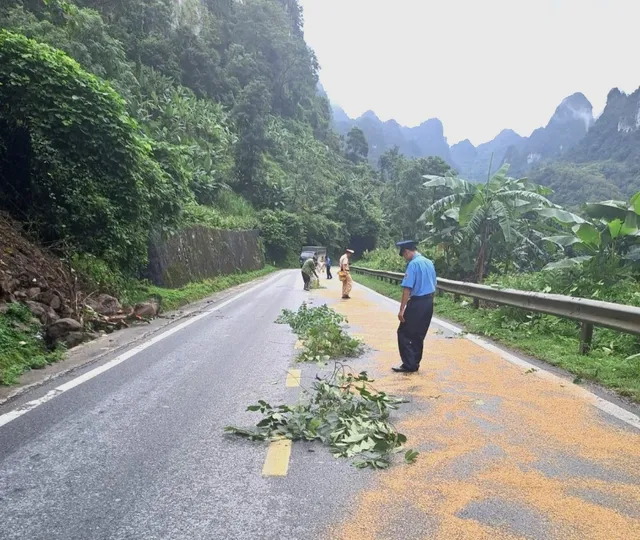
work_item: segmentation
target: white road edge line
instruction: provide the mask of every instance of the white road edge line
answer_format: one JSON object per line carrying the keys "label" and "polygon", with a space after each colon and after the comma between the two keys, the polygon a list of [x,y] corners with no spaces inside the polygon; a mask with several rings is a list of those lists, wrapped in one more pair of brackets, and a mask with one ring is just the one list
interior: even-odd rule
{"label": "white road edge line", "polygon": [[122,363],[148,348],[232,303],[256,290],[282,278],[283,274],[279,273],[269,279],[242,292],[202,313],[191,318],[116,357],[108,362],[69,381],[48,392],[40,398],[26,403],[18,408],[0,416],[0,428],[41,405],[66,392],[92,379]]}
{"label": "white road edge line", "polygon": [[[505,360],[520,367],[528,369],[534,369],[537,374],[543,374],[546,379],[562,384],[566,384],[566,380],[548,371],[498,347],[477,336],[465,333],[463,337],[485,349],[496,354]],[[606,400],[583,388],[580,388],[581,392],[596,408],[637,429],[640,430],[640,416],[637,415],[611,402]],[[460,334],[465,331],[459,327],[434,317],[432,321],[436,324],[456,334]],[[361,284],[356,284],[371,293],[391,303],[397,308],[399,302],[381,294]]]}

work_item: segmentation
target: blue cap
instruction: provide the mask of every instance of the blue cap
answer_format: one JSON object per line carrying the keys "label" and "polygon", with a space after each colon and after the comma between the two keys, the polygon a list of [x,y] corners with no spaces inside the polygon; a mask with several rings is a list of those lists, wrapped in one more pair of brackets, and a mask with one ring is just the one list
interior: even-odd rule
{"label": "blue cap", "polygon": [[417,242],[416,242],[412,240],[407,240],[396,243],[396,247],[400,248],[400,255],[402,255],[403,251],[406,249],[412,250],[416,250],[417,248]]}

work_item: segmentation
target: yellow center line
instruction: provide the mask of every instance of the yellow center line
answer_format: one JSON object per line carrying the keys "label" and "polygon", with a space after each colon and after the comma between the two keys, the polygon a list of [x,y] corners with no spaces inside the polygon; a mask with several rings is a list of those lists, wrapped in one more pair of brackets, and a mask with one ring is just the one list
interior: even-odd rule
{"label": "yellow center line", "polygon": [[269,445],[262,472],[262,476],[286,476],[288,471],[292,443],[290,440],[282,439],[282,440],[273,441]]}
{"label": "yellow center line", "polygon": [[287,374],[286,381],[286,387],[299,387],[301,379],[301,369],[289,369]]}

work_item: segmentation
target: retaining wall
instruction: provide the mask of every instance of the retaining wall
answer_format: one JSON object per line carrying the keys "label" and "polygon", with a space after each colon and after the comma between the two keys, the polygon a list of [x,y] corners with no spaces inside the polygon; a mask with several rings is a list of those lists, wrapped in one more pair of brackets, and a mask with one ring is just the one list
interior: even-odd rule
{"label": "retaining wall", "polygon": [[151,241],[149,251],[149,277],[154,284],[165,287],[176,288],[192,282],[227,274],[257,270],[264,266],[264,254],[258,230],[240,231],[213,229],[201,226],[195,226],[174,234],[166,239],[156,238]]}

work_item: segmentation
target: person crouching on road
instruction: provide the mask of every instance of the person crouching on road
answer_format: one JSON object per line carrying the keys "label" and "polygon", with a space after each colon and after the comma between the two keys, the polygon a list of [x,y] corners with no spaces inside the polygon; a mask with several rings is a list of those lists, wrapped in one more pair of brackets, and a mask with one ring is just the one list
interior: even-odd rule
{"label": "person crouching on road", "polygon": [[400,249],[400,254],[407,262],[406,272],[402,284],[402,299],[398,317],[400,324],[397,331],[399,352],[402,360],[402,365],[392,370],[396,372],[418,372],[423,354],[423,346],[431,321],[433,313],[433,298],[436,287],[437,278],[433,263],[417,251],[416,243],[412,241],[404,241],[396,244]]}
{"label": "person crouching on road", "polygon": [[325,259],[326,276],[328,280],[332,280],[331,267],[332,262],[329,256],[327,255]]}
{"label": "person crouching on road", "polygon": [[340,259],[340,272],[339,276],[342,283],[342,299],[349,299],[353,284],[352,278],[350,274],[350,261],[352,254],[353,256],[354,251],[350,249],[346,249],[344,254]]}
{"label": "person crouching on road", "polygon": [[315,275],[316,279],[319,279],[316,270],[317,260],[317,256],[314,255],[313,257],[306,260],[303,265],[301,270],[304,283],[304,291],[310,291],[311,276]]}

